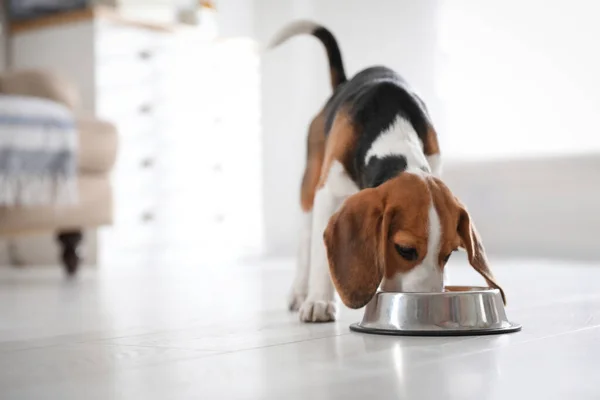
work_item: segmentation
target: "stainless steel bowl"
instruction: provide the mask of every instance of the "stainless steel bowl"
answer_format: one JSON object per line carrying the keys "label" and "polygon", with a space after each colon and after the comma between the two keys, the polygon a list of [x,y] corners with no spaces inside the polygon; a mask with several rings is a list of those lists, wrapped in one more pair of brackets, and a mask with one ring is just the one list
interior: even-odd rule
{"label": "stainless steel bowl", "polygon": [[507,318],[501,295],[499,290],[481,287],[469,287],[451,286],[439,293],[412,293],[378,292],[366,306],[363,319],[360,323],[351,325],[350,329],[354,331],[378,334],[418,336],[451,336],[496,334],[514,332],[521,330],[521,325],[510,322]]}

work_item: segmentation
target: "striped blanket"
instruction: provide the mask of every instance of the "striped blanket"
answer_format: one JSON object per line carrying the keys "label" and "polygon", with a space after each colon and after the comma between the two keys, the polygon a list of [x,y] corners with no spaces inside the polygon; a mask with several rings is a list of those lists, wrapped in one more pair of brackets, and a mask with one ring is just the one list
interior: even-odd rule
{"label": "striped blanket", "polygon": [[70,110],[60,104],[48,100],[30,97],[0,95],[0,206],[36,206],[74,203],[77,199],[77,135],[74,118]]}

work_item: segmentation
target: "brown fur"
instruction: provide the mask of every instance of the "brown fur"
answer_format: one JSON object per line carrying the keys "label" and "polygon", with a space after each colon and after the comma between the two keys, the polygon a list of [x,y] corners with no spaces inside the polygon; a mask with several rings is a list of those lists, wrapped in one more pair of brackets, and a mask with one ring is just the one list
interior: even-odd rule
{"label": "brown fur", "polygon": [[307,158],[306,165],[302,182],[301,193],[301,205],[304,212],[308,212],[312,210],[316,191],[320,179],[322,166],[325,153],[326,138],[325,137],[325,122],[324,113],[322,110],[313,120],[310,126],[307,141]]}
{"label": "brown fur", "polygon": [[440,150],[438,142],[437,134],[434,128],[429,124],[425,139],[423,145],[423,151],[426,156],[429,156],[440,153]]}
{"label": "brown fur", "polygon": [[[465,208],[439,179],[431,177],[424,178],[415,174],[403,173],[374,189],[366,189],[347,199],[342,208],[332,217],[324,234],[332,280],[345,305],[352,308],[359,308],[365,305],[375,293],[383,277],[390,278],[396,274],[408,272],[423,261],[427,251],[429,210],[432,200],[440,219],[442,232],[438,262],[440,267],[444,269],[445,257],[462,244],[466,247],[472,267],[482,275],[491,287],[498,288],[504,299],[504,293],[495,280],[488,266],[484,248]],[[413,261],[407,261],[396,252],[395,244],[417,248],[418,258]]]}
{"label": "brown fur", "polygon": [[353,149],[356,143],[357,137],[357,133],[351,119],[345,110],[340,110],[336,115],[330,132],[327,140],[324,161],[320,179],[317,188],[321,188],[325,183],[327,179],[329,171],[334,161],[339,161],[347,171],[351,171],[352,157]]}
{"label": "brown fur", "polygon": [[476,271],[483,276],[489,286],[498,289],[500,291],[504,304],[506,304],[506,297],[504,292],[500,285],[497,282],[489,267],[485,251],[479,235],[475,227],[471,222],[469,214],[463,206],[460,213],[460,219],[458,229],[459,234],[467,251],[469,262]]}
{"label": "brown fur", "polygon": [[[347,199],[342,209],[332,217],[324,235],[332,278],[340,297],[348,307],[359,308],[365,305],[377,290],[383,276],[390,277],[399,272],[406,272],[421,262],[426,253],[427,245],[427,222],[430,200],[426,183],[417,176],[410,174],[402,174],[376,188],[366,189]],[[394,247],[395,242],[405,244],[408,239],[418,250],[420,258],[411,262],[402,259],[397,253]]]}
{"label": "brown fur", "polygon": [[461,202],[453,196],[449,189],[438,178],[428,178],[431,189],[432,197],[439,217],[442,228],[442,234],[440,244],[439,261],[442,266],[444,258],[454,250],[459,247],[464,247],[467,251],[469,262],[474,269],[485,279],[489,286],[500,290],[504,302],[506,302],[504,291],[497,282],[493,274],[489,268],[486,253],[476,228],[472,222],[469,213]]}
{"label": "brown fur", "polygon": [[337,114],[328,137],[325,136],[325,123],[324,112],[322,111],[314,118],[310,126],[307,142],[307,161],[304,173],[301,190],[301,204],[303,211],[307,212],[312,210],[314,203],[314,198],[317,190],[324,185],[333,161],[340,161],[348,171],[352,161],[351,159],[352,149],[356,141],[355,130],[349,117],[344,110],[340,110]]}
{"label": "brown fur", "polygon": [[455,198],[447,187],[437,178],[427,178],[435,208],[440,219],[441,229],[441,233],[439,255],[439,264],[442,268],[445,264],[444,259],[461,245],[461,241],[457,230],[460,214],[460,209],[457,205]]}
{"label": "brown fur", "polygon": [[[390,239],[387,245],[387,259],[385,275],[388,279],[400,272],[404,273],[409,271],[421,262],[426,255],[428,232],[428,217],[431,201],[426,183],[419,176],[404,173],[380,186],[387,191],[387,205],[393,215],[393,221],[390,227]],[[418,257],[415,261],[408,261],[399,256],[395,249],[395,244],[406,246],[411,245],[417,249]],[[409,234],[412,238],[412,243],[408,243],[403,240]]]}
{"label": "brown fur", "polygon": [[385,214],[385,204],[378,188],[366,189],[347,199],[344,207],[332,217],[324,233],[325,241],[332,280],[344,304],[352,308],[360,308],[368,302],[376,291],[384,274],[385,260],[383,253],[389,222],[389,216]]}

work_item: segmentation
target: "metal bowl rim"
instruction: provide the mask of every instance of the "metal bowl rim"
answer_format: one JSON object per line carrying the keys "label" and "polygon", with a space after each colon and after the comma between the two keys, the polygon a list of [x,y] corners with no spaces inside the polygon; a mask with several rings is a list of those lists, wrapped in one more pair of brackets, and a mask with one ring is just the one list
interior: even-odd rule
{"label": "metal bowl rim", "polygon": [[457,329],[427,330],[387,329],[370,328],[364,327],[359,323],[350,324],[350,330],[355,332],[373,334],[392,336],[471,336],[492,335],[517,332],[521,331],[522,327],[520,324],[506,321],[511,325],[505,328]]}
{"label": "metal bowl rim", "polygon": [[381,290],[376,293],[375,296],[386,295],[400,295],[405,296],[426,297],[445,296],[475,294],[493,294],[500,293],[499,289],[486,287],[476,286],[458,286],[460,285],[453,286],[451,285],[444,288],[469,288],[472,290],[454,290],[439,292],[399,292],[385,291]]}

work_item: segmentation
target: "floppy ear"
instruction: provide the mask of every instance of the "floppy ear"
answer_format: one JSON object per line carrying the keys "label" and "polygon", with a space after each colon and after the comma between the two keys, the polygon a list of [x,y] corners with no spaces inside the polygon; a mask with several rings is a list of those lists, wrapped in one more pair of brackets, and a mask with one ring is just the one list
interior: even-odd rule
{"label": "floppy ear", "polygon": [[389,227],[389,216],[385,215],[385,204],[383,196],[377,188],[364,190],[348,198],[338,212],[332,216],[324,233],[324,237],[332,280],[342,300],[346,306],[356,309],[362,307],[368,303],[376,292],[384,274],[386,241]]}
{"label": "floppy ear", "polygon": [[470,215],[464,207],[461,207],[458,229],[458,233],[467,252],[469,261],[472,267],[485,279],[489,286],[500,290],[504,304],[506,304],[506,299],[504,291],[497,282],[493,274],[489,268],[486,253],[480,237],[474,225],[471,221]]}

